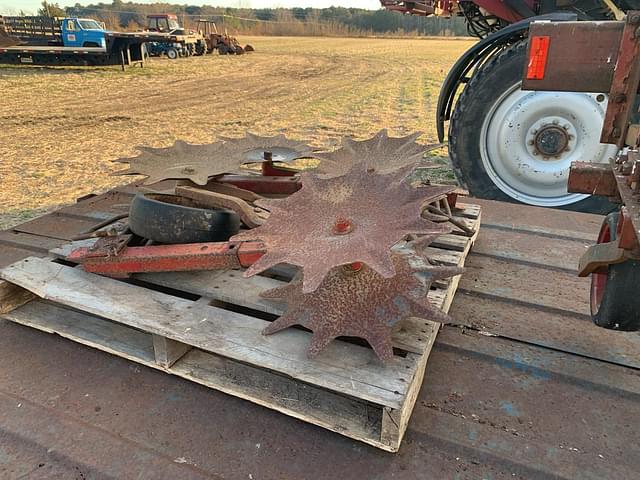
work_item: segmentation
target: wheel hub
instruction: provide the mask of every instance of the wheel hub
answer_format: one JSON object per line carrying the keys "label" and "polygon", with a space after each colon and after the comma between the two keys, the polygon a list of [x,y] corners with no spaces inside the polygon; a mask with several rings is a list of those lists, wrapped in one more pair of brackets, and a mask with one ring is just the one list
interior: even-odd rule
{"label": "wheel hub", "polygon": [[565,125],[566,129],[553,124],[551,125],[546,125],[535,133],[533,144],[535,148],[534,154],[536,153],[541,155],[545,158],[554,157],[559,158],[562,153],[569,150],[569,134],[567,133],[568,125]]}

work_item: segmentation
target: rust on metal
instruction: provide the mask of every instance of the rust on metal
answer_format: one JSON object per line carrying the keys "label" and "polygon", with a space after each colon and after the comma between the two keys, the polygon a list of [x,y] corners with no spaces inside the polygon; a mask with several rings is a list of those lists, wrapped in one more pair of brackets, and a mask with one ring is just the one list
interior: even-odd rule
{"label": "rust on metal", "polygon": [[364,338],[383,362],[387,363],[393,360],[391,337],[394,327],[405,318],[418,317],[442,323],[451,323],[450,317],[439,309],[431,305],[427,297],[432,281],[460,274],[463,269],[456,267],[434,267],[416,253],[396,253],[390,257],[396,271],[394,276],[386,278],[362,263],[333,267],[323,279],[317,289],[311,294],[305,293],[301,279],[295,279],[286,286],[264,292],[260,296],[269,299],[279,299],[287,302],[287,312],[265,328],[262,334],[269,335],[295,325],[301,325],[311,330],[313,334],[308,350],[308,355],[315,358],[331,341],[340,336],[347,336]]}
{"label": "rust on metal", "polygon": [[266,161],[288,163],[300,158],[308,157],[313,155],[313,149],[305,142],[292,140],[288,138],[283,134],[270,137],[266,136],[259,136],[247,131],[245,137],[236,138],[220,137],[224,142],[224,150],[226,156],[239,164],[250,163],[258,163]]}
{"label": "rust on metal", "polygon": [[217,142],[203,145],[193,144],[178,140],[173,146],[164,148],[157,148],[141,146],[137,147],[142,153],[136,157],[118,159],[117,162],[129,163],[129,168],[114,174],[119,175],[147,175],[144,184],[152,184],[169,179],[187,179],[199,185],[205,185],[210,177],[214,175],[236,170],[241,165],[226,158],[223,153],[223,142]]}
{"label": "rust on metal", "polygon": [[108,236],[99,238],[92,246],[87,248],[86,254],[87,258],[104,257],[113,257],[118,255],[127,245],[132,237],[131,233],[126,235]]}
{"label": "rust on metal", "polygon": [[640,39],[637,34],[638,28],[637,14],[628,15],[622,34],[609,94],[610,101],[607,106],[600,142],[605,143],[615,144],[622,148],[627,135],[627,131],[640,81],[640,64],[637,60],[640,56]]}
{"label": "rust on metal", "polygon": [[454,188],[449,186],[433,186],[413,188],[404,181],[406,170],[385,174],[370,171],[364,163],[353,167],[349,173],[341,177],[321,178],[308,171],[301,176],[303,186],[298,192],[284,199],[261,200],[256,203],[270,211],[269,219],[263,226],[234,235],[232,241],[263,241],[268,252],[245,272],[245,276],[252,276],[280,263],[288,263],[304,268],[303,292],[307,293],[315,290],[332,267],[361,261],[385,278],[390,278],[396,273],[389,251],[394,244],[410,234],[441,235],[450,231],[448,226],[435,223],[420,217],[423,206],[449,193]]}
{"label": "rust on metal", "polygon": [[404,137],[389,137],[385,128],[371,138],[363,141],[358,141],[348,137],[343,137],[341,148],[332,152],[314,154],[314,157],[322,160],[316,172],[330,176],[338,176],[346,174],[356,163],[365,163],[368,168],[372,168],[381,173],[388,173],[422,161],[425,153],[443,146],[443,144],[425,145],[419,144],[414,141],[420,136],[420,131]]}
{"label": "rust on metal", "polygon": [[242,245],[236,242],[211,242],[206,243],[171,245],[157,245],[137,247],[124,247],[115,255],[104,254],[100,256],[86,247],[75,249],[66,259],[81,264],[86,271],[111,276],[126,276],[133,273],[154,272],[164,272],[232,269],[250,265],[264,254],[264,245],[258,242],[252,242]]}
{"label": "rust on metal", "polygon": [[617,184],[613,170],[609,164],[599,164],[587,162],[572,162],[568,179],[568,192],[573,193],[582,193],[592,195],[598,195],[610,197],[618,197],[618,191]]}
{"label": "rust on metal", "polygon": [[552,91],[565,91],[594,93],[605,93],[609,92],[618,56],[618,51],[624,23],[612,21],[604,22],[534,22],[530,25],[529,38],[547,37],[549,41],[546,59],[546,66],[543,78],[531,78],[526,75],[532,56],[535,52],[535,45],[529,44],[527,57],[530,61],[524,63],[523,90]]}
{"label": "rust on metal", "polygon": [[268,216],[266,210],[253,206],[243,199],[230,195],[187,186],[177,186],[175,190],[176,195],[195,201],[201,206],[209,208],[222,208],[231,210],[239,216],[244,225],[250,228],[254,228],[263,224]]}
{"label": "rust on metal", "polygon": [[307,144],[289,139],[282,135],[271,137],[262,137],[248,133],[244,138],[228,139],[208,144],[192,144],[178,139],[173,146],[164,148],[137,147],[142,153],[136,157],[120,159],[116,162],[129,163],[129,168],[116,173],[116,175],[146,175],[145,184],[151,184],[170,179],[179,179],[190,180],[199,185],[206,185],[210,177],[236,171],[244,164],[265,161],[265,152],[270,153],[273,161],[288,162],[311,154],[312,150]]}
{"label": "rust on metal", "polygon": [[636,255],[640,253],[640,177],[640,156],[637,151],[633,150],[628,153],[628,161],[617,166],[617,170],[615,176],[621,200],[624,206],[621,212],[622,216],[621,229],[618,236],[620,241],[621,247],[627,251],[631,251]]}
{"label": "rust on metal", "polygon": [[[257,175],[236,175],[230,174],[221,176],[216,178],[216,182],[227,185],[232,186],[258,194],[263,195],[291,195],[300,189],[301,185],[299,176],[272,176],[268,177]],[[210,185],[215,182],[209,182]]]}

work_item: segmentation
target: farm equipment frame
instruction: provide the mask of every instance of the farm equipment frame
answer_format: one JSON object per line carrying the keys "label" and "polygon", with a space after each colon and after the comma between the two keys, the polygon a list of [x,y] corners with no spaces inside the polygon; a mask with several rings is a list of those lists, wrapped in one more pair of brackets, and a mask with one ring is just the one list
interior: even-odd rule
{"label": "farm equipment frame", "polygon": [[[611,164],[596,165],[583,162],[573,162],[567,184],[570,192],[585,193],[604,197],[621,206],[619,210],[608,215],[603,223],[596,245],[590,247],[579,260],[579,276],[591,276],[591,315],[596,324],[608,328],[627,330],[640,330],[640,302],[636,296],[640,274],[640,125],[632,122],[640,81],[640,12],[628,12],[625,22],[589,22],[533,23],[530,32],[529,60],[524,73],[523,88],[535,90],[551,90],[582,89],[586,91],[606,93],[610,98],[601,134],[601,142],[614,144],[621,150]],[[559,137],[550,141],[561,141]]]}

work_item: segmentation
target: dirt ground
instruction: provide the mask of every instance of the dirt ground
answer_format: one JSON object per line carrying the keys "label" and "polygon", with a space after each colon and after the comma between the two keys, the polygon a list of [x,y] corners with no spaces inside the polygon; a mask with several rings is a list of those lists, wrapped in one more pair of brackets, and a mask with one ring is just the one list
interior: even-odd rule
{"label": "dirt ground", "polygon": [[[472,44],[470,40],[427,39],[257,38],[241,38],[257,49],[254,54],[236,57],[209,56],[176,60],[155,59],[143,69],[131,69],[124,73],[115,68],[49,68],[0,66],[0,228],[5,228],[91,192],[100,192],[132,179],[111,175],[124,167],[114,159],[135,155],[137,145],[168,146],[178,139],[207,144],[219,135],[240,136],[247,130],[261,134],[285,133],[293,138],[310,140],[316,146],[333,146],[344,134],[364,139],[384,127],[394,136],[423,130],[422,143],[436,142],[434,115],[439,87],[450,66]],[[452,180],[443,157],[443,180]],[[442,150],[433,155],[446,155]]]}

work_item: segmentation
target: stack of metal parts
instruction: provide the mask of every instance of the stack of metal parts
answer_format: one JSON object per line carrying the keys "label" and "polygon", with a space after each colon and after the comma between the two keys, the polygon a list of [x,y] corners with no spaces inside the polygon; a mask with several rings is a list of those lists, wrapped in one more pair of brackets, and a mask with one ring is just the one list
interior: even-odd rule
{"label": "stack of metal parts", "polygon": [[[414,142],[419,134],[392,139],[384,129],[369,140],[360,141],[344,138],[340,148],[333,152],[315,152],[306,143],[292,141],[283,136],[261,137],[249,134],[243,139],[228,139],[208,145],[193,145],[178,141],[173,147],[161,149],[143,148],[140,157],[125,159],[131,166],[122,174],[140,174],[148,176],[146,184],[168,179],[188,180],[203,186],[220,175],[237,170],[242,164],[269,161],[290,162],[297,159],[311,157],[321,160],[318,169],[300,174],[301,189],[284,199],[257,199],[254,204],[269,213],[266,221],[231,238],[232,242],[260,241],[267,252],[245,271],[245,276],[251,276],[283,263],[299,266],[299,274],[286,287],[262,293],[264,297],[288,302],[288,311],[264,330],[264,334],[272,334],[296,323],[314,331],[308,353],[313,357],[337,336],[354,336],[366,339],[383,362],[393,359],[391,336],[394,326],[403,319],[414,316],[445,323],[449,317],[430,304],[427,296],[432,281],[460,274],[460,268],[435,266],[424,256],[423,249],[438,236],[452,231],[449,224],[441,222],[452,216],[445,211],[446,197],[455,187],[426,185],[414,187],[408,184],[407,177],[423,160],[425,151],[437,146],[425,146]],[[398,250],[398,244],[410,238],[414,239]]]}

